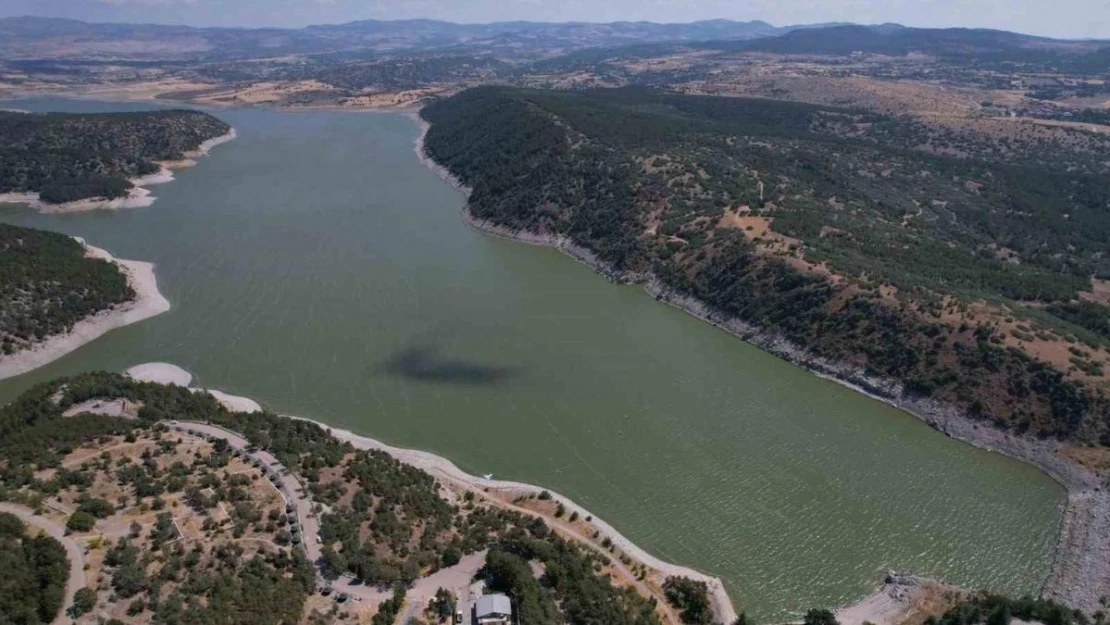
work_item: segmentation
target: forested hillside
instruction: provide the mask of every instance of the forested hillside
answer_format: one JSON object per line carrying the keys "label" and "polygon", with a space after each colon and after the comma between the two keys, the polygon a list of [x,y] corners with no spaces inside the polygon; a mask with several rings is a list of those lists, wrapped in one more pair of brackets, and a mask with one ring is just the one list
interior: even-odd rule
{"label": "forested hillside", "polygon": [[3,580],[0,584],[0,622],[13,625],[35,625],[52,622],[61,608],[69,570],[64,547],[51,537],[28,531],[22,521],[16,516],[0,512],[0,565],[4,573]]}
{"label": "forested hillside", "polygon": [[87,258],[83,246],[67,235],[0,224],[0,342],[1,358],[28,347],[45,338],[68,331],[81,319],[132,299],[135,295],[125,276],[117,266],[101,259]]}
{"label": "forested hillside", "polygon": [[0,112],[0,192],[38,192],[45,202],[59,203],[94,197],[113,198],[126,195],[131,186],[127,179],[158,172],[157,161],[177,160],[206,141],[226,134],[231,127],[211,115],[194,111],[175,110],[152,112],[88,114],[31,114]]}
{"label": "forested hillside", "polygon": [[937,398],[1015,431],[1110,444],[1110,406],[1105,395],[1110,362],[1106,281],[1110,278],[1110,186],[1107,176],[1110,145],[1104,138],[1076,131],[1073,146],[1016,140],[1002,147],[986,136],[944,136],[912,120],[862,111],[776,101],[672,95],[637,89],[564,92],[479,87],[426,107],[428,153],[473,190],[469,206],[474,217],[508,228],[569,236],[627,275],[652,274],[677,293],[695,296],[715,309],[791,340],[809,355],[843,363],[901,384],[906,396]]}
{"label": "forested hillside", "polygon": [[[610,556],[561,537],[541,518],[494,506],[471,493],[454,497],[431,476],[382,452],[357,450],[314,423],[261,413],[230,413],[210,395],[175,386],[140,383],[118,374],[96,373],[42,383],[0,409],[0,500],[35,506],[50,498],[87,513],[74,531],[95,534],[103,518],[118,527],[137,517],[156,519],[149,531],[142,524],[128,537],[106,539],[104,566],[112,588],[92,588],[97,609],[78,621],[92,624],[103,610],[160,623],[232,623],[355,622],[332,613],[316,613],[309,603],[318,586],[313,564],[327,581],[349,573],[358,583],[394,590],[398,598],[418,578],[458,563],[462,555],[491,550],[483,575],[493,588],[514,594],[522,622],[543,624],[659,625],[655,601],[612,582]],[[166,430],[165,420],[208,422],[242,433],[253,445],[272,454],[303,483],[313,502],[321,506],[322,562],[306,562],[279,499],[275,514],[266,509],[257,493],[266,482],[242,474],[254,470],[226,446]],[[138,411],[129,418],[66,411],[95,397],[115,405],[121,400]],[[192,532],[190,541],[165,540],[180,531]],[[373,622],[388,624],[387,602]],[[610,544],[612,558],[628,558]],[[170,522],[170,510],[183,531]],[[531,567],[546,571],[537,578]]]}

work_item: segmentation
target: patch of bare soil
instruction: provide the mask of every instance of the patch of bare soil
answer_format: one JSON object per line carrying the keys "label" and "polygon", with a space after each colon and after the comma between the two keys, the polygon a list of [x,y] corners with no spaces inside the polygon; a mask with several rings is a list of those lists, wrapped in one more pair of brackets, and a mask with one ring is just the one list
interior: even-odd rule
{"label": "patch of bare soil", "polygon": [[1089,301],[1110,305],[1110,280],[1104,280],[1092,279],[1092,287],[1090,292],[1081,292],[1078,296],[1082,299]]}

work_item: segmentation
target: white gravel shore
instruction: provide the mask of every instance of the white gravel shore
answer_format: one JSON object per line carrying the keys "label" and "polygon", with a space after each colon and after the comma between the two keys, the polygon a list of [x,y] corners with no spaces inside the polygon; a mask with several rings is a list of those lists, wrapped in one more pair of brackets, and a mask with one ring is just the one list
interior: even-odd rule
{"label": "white gravel shore", "polygon": [[[146,363],[129,368],[124,374],[138,381],[189,387],[193,378],[192,374],[180,367],[167,363]],[[211,395],[228,410],[234,412],[262,412],[262,407],[254,400],[244,397],[232,395],[219,390],[202,388],[191,388],[192,392],[203,392]]]}
{"label": "white gravel shore", "polygon": [[58,204],[44,202],[37,192],[18,192],[0,193],[0,203],[12,203],[25,204],[40,212],[53,214],[79,212],[102,209],[113,210],[148,207],[157,199],[147,187],[174,181],[173,169],[192,166],[197,163],[192,159],[208,155],[212,148],[237,138],[236,131],[232,128],[227,134],[205,141],[194,150],[185,153],[185,158],[178,161],[164,161],[159,163],[161,169],[153,174],[129,179],[133,186],[125,197],[111,199],[99,198],[90,198]]}
{"label": "white gravel shore", "polygon": [[125,371],[126,375],[138,381],[186,387],[190,385],[193,377],[191,373],[175,365],[167,363],[154,362],[134,366]]}
{"label": "white gravel shore", "polygon": [[78,237],[79,242],[86,247],[86,255],[93,258],[100,258],[117,265],[126,274],[129,284],[136,294],[135,299],[80,321],[68,333],[51,337],[32,347],[14,354],[0,357],[0,380],[20,375],[56,360],[111,330],[135,323],[168,311],[172,305],[158,290],[153,263],[116,259],[105,250],[91,246]]}
{"label": "white gravel shore", "polygon": [[678,576],[706,582],[708,586],[716,622],[731,624],[737,619],[737,613],[720,579],[691,569],[663,561],[639,547],[613,527],[570,499],[556,492],[535,485],[511,481],[487,479],[466,473],[446,458],[424,451],[394,447],[374,439],[356,434],[347,430],[333,428],[323,423],[315,422],[341,440],[349,442],[356,448],[384,451],[402,462],[423,470],[442,481],[480,490],[509,492],[513,497],[529,494],[537,495],[546,490],[555,502],[562,503],[569,513],[577,512],[581,518],[593,517],[591,524],[614,543],[618,549],[667,577]]}
{"label": "white gravel shore", "polygon": [[[737,613],[720,580],[688,568],[665,562],[645,551],[595,515],[566,497],[548,489],[526,483],[487,479],[469,474],[447,459],[429,452],[390,446],[378,440],[301,417],[289,417],[315,423],[337,438],[359,449],[383,451],[404,463],[425,471],[444,483],[464,488],[509,493],[514,497],[526,494],[537,494],[546,490],[556,502],[562,503],[569,512],[577,511],[582,518],[593,517],[592,524],[624,553],[667,576],[682,576],[706,582],[709,588],[716,621],[727,625],[736,621]],[[163,383],[176,383],[184,387],[192,377],[187,371],[168,363],[149,363],[128,369],[126,373],[136,380]],[[227,409],[234,411],[261,411],[261,406],[252,399],[204,389],[195,390],[213,394]]]}

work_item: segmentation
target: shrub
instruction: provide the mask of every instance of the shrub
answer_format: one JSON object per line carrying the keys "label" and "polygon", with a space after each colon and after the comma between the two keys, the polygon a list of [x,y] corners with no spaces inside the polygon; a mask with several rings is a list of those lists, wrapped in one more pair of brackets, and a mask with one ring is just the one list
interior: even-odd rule
{"label": "shrub", "polygon": [[67,529],[74,532],[87,532],[91,530],[95,527],[96,519],[94,516],[81,510],[76,510],[68,519],[66,525]]}

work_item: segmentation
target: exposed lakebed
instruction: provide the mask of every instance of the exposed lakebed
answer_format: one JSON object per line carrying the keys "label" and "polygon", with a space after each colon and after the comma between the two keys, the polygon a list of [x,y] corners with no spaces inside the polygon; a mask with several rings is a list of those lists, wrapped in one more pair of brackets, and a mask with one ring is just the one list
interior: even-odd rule
{"label": "exposed lakebed", "polygon": [[[557,252],[489,237],[466,227],[458,217],[464,197],[422,166],[411,149],[417,127],[402,115],[236,109],[215,113],[237,129],[239,137],[153,192],[159,198],[150,208],[44,216],[22,206],[0,205],[0,221],[76,234],[120,257],[155,262],[159,286],[174,308],[162,316],[113,332],[39,371],[0,384],[0,400],[7,401],[36,381],[88,369],[118,370],[147,361],[177,362],[195,374],[197,383],[260,399],[271,410],[314,418],[397,444],[439,452],[470,472],[551,486],[595,512],[639,545],[659,556],[722,577],[739,608],[766,622],[859,598],[877,585],[888,568],[934,575],[959,584],[1017,593],[1036,591],[1049,569],[1064,491],[1033,468],[947,439],[906,414],[805,372],[648,297],[640,288],[616,286]],[[37,98],[10,105],[37,110],[123,110],[141,106]]]}

